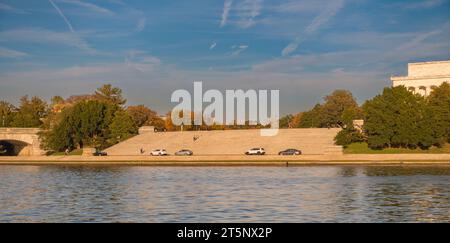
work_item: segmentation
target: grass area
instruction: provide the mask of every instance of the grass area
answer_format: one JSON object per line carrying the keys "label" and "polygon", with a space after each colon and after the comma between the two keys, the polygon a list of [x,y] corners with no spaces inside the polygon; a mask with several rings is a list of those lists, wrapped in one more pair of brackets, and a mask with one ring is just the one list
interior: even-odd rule
{"label": "grass area", "polygon": [[[77,149],[72,151],[68,154],[71,155],[82,155],[83,151],[82,149]],[[56,152],[50,155],[54,156],[63,156],[66,154],[63,152]]]}
{"label": "grass area", "polygon": [[347,154],[409,154],[413,153],[418,154],[416,153],[431,154],[435,154],[450,153],[450,144],[447,144],[441,148],[435,147],[431,147],[431,148],[427,150],[423,150],[419,148],[415,149],[395,148],[388,148],[380,150],[374,150],[369,148],[367,144],[368,143],[354,143],[349,145],[344,148],[344,153]]}

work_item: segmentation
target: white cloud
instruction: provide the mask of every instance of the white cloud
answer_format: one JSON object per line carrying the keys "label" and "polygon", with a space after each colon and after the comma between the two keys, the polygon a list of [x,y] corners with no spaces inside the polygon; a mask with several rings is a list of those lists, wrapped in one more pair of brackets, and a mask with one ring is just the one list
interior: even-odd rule
{"label": "white cloud", "polygon": [[[128,99],[130,104],[145,104],[164,114],[174,106],[170,102],[170,94],[177,89],[191,89],[193,80],[202,80],[207,87],[221,90],[230,89],[280,89],[282,96],[280,101],[284,112],[296,112],[308,109],[333,89],[341,88],[349,88],[354,91],[356,96],[364,98],[370,97],[377,92],[378,87],[380,89],[387,84],[380,80],[380,76],[374,77],[374,72],[344,72],[338,73],[334,72],[308,73],[280,73],[269,70],[245,70],[232,72],[216,70],[194,71],[188,71],[168,65],[159,64],[141,71],[141,66],[130,66],[126,63],[93,63],[89,65],[60,68],[4,72],[0,73],[0,96],[4,99],[14,103],[21,94],[37,95],[48,99],[56,94],[64,97],[74,94],[90,93],[102,84],[108,82],[124,89],[124,93]],[[368,86],[376,86],[376,88],[367,89]],[[132,63],[141,64],[140,60]],[[46,87],[52,86],[51,91]]]}
{"label": "white cloud", "polygon": [[108,0],[109,2],[120,5],[125,6],[126,4],[121,0]]}
{"label": "white cloud", "polygon": [[282,56],[287,56],[295,51],[298,47],[301,41],[301,40],[298,36],[297,39],[292,42],[285,47],[282,51]]}
{"label": "white cloud", "polygon": [[[233,9],[232,6],[233,0],[225,0],[222,15],[220,26],[223,27],[229,22],[240,28],[248,28],[256,24],[255,18],[261,14],[262,4],[262,0],[243,0],[235,1]],[[231,10],[233,10],[233,14],[231,14]]]}
{"label": "white cloud", "polygon": [[238,45],[234,45],[230,48],[234,51],[232,51],[231,56],[238,56],[244,51],[248,48],[248,45],[242,45],[236,46]]}
{"label": "white cloud", "polygon": [[324,11],[320,13],[317,17],[315,17],[311,24],[305,30],[306,34],[311,34],[317,31],[321,26],[327,22],[339,12],[344,6],[344,0],[333,0],[325,9]]}
{"label": "white cloud", "polygon": [[26,11],[19,9],[3,3],[0,3],[0,11],[6,11],[14,13],[23,14],[27,13]]}
{"label": "white cloud", "polygon": [[125,63],[127,67],[144,73],[153,71],[158,67],[161,65],[161,60],[158,58],[154,56],[148,55],[147,52],[143,51],[136,50],[132,50],[127,52],[127,54],[125,58]]}
{"label": "white cloud", "polygon": [[353,51],[346,51],[322,53],[317,54],[295,55],[285,58],[279,58],[253,65],[251,70],[279,73],[317,73],[319,69],[327,71],[334,70],[341,68],[358,69],[362,69],[361,65],[374,64],[381,59],[382,53],[372,50],[357,50]]}
{"label": "white cloud", "polygon": [[18,58],[26,56],[28,56],[28,54],[23,52],[18,51],[6,48],[4,48],[0,47],[0,58]]}
{"label": "white cloud", "polygon": [[147,21],[146,17],[141,17],[138,21],[136,27],[136,31],[139,32],[143,31],[145,29]]}
{"label": "white cloud", "polygon": [[362,72],[370,72],[375,70],[388,76],[397,72],[404,70],[407,63],[410,62],[428,60],[435,60],[436,57],[444,59],[450,55],[450,43],[448,39],[450,31],[450,25],[444,25],[437,29],[424,32],[394,33],[372,32],[355,32],[350,35],[346,33],[335,33],[323,36],[323,38],[329,40],[331,44],[343,44],[350,45],[354,47],[351,51],[341,51],[309,54],[295,55],[283,58],[279,58],[253,65],[252,69],[259,72],[265,71],[279,73],[306,73],[304,72],[316,73],[331,70],[348,70]]}
{"label": "white cloud", "polygon": [[[440,32],[435,34],[434,31],[411,33],[357,33],[353,36],[341,33],[341,37],[333,36],[334,43],[345,43],[349,41],[358,47],[351,51],[301,55],[295,55],[254,64],[250,69],[241,69],[232,72],[215,67],[214,69],[198,71],[181,69],[173,65],[167,64],[144,51],[134,50],[127,52],[125,62],[111,63],[93,63],[89,65],[37,70],[6,71],[0,73],[0,95],[4,100],[15,101],[23,92],[50,98],[53,94],[65,96],[76,93],[88,93],[103,83],[110,82],[124,89],[130,104],[146,104],[163,113],[172,108],[169,97],[172,91],[181,88],[187,89],[192,88],[192,80],[202,80],[209,88],[226,89],[279,89],[282,95],[280,102],[284,112],[296,112],[308,109],[324,96],[335,89],[349,89],[360,101],[372,97],[386,86],[390,85],[389,76],[405,69],[406,65],[409,61],[435,55],[449,55],[450,46],[446,33],[450,33],[444,28],[439,28]],[[237,55],[248,48],[248,44],[230,46],[231,52],[237,52]],[[52,90],[46,89],[49,85],[53,86]],[[228,58],[236,58],[228,54]],[[0,33],[0,40],[4,39]],[[400,47],[402,51],[395,50]]]}
{"label": "white cloud", "polygon": [[216,47],[217,43],[215,42],[211,44],[209,48],[209,50],[212,50]]}
{"label": "white cloud", "polygon": [[316,12],[321,10],[328,2],[323,0],[311,0],[307,1],[304,0],[300,1],[293,1],[285,2],[274,8],[275,12],[288,13],[297,13],[312,12]]}
{"label": "white cloud", "polygon": [[431,37],[439,34],[443,32],[439,29],[428,32],[418,34],[413,38],[405,43],[404,43],[397,48],[397,52],[405,51],[406,50],[415,48],[421,45],[422,43],[422,42]]}
{"label": "white cloud", "polygon": [[71,23],[70,22],[66,17],[60,8],[51,0],[49,0],[50,3],[55,9],[64,21],[68,27],[71,32],[74,32],[74,30]]}
{"label": "white cloud", "polygon": [[220,26],[221,27],[225,26],[227,22],[229,13],[231,9],[231,6],[233,1],[231,0],[225,0],[224,3],[224,4]]}
{"label": "white cloud", "polygon": [[448,0],[423,0],[419,2],[415,2],[409,3],[411,2],[405,3],[405,8],[410,9],[418,9],[429,8],[433,8],[441,5],[445,3]]}
{"label": "white cloud", "polygon": [[238,17],[238,19],[236,22],[237,25],[242,28],[248,28],[256,24],[255,18],[260,15],[262,7],[262,0],[245,0],[239,4],[236,8],[236,13]]}
{"label": "white cloud", "polygon": [[0,10],[13,10],[14,8],[6,4],[2,3],[0,3]]}
{"label": "white cloud", "polygon": [[[344,0],[332,0],[328,5],[320,14],[316,16],[313,20],[306,28],[303,35],[306,36],[311,35],[318,31],[319,28],[326,23],[340,11],[344,6]],[[282,50],[282,56],[286,56],[289,55],[295,51],[303,40],[299,35],[298,37]]]}
{"label": "white cloud", "polygon": [[90,54],[99,54],[96,50],[91,47],[80,35],[76,33],[60,32],[56,32],[44,29],[18,29],[16,30],[12,30],[0,32],[0,41],[20,42],[33,43],[58,44],[76,48]]}
{"label": "white cloud", "polygon": [[59,2],[75,5],[86,9],[90,11],[102,14],[112,15],[115,14],[111,11],[107,9],[91,3],[84,2],[77,0],[56,0]]}

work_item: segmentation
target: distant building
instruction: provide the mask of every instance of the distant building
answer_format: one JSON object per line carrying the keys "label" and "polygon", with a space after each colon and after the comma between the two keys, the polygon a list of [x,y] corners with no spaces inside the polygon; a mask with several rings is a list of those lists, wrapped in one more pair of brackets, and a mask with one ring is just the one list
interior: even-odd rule
{"label": "distant building", "polygon": [[138,132],[140,135],[143,134],[153,132],[155,131],[155,127],[153,126],[143,126],[139,128]]}
{"label": "distant building", "polygon": [[55,113],[59,113],[66,108],[74,106],[77,103],[81,101],[84,101],[95,100],[95,96],[93,95],[74,95],[72,96],[71,96],[65,100],[53,105],[52,110]]}
{"label": "distant building", "polygon": [[412,92],[420,94],[425,96],[429,95],[433,88],[439,86],[443,83],[446,82],[450,83],[450,60],[446,61],[434,61],[430,62],[408,63],[408,76],[396,76],[390,77],[394,87],[402,85]]}
{"label": "distant building", "polygon": [[363,132],[364,121],[363,119],[359,119],[357,120],[353,120],[353,125],[356,130],[360,132]]}

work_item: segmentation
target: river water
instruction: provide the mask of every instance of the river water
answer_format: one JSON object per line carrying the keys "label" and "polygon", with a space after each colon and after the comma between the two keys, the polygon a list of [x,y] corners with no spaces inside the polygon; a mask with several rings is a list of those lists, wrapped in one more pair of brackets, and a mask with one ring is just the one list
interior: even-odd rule
{"label": "river water", "polygon": [[77,167],[43,166],[0,166],[0,222],[450,222],[450,167],[374,167],[330,166],[278,167]]}

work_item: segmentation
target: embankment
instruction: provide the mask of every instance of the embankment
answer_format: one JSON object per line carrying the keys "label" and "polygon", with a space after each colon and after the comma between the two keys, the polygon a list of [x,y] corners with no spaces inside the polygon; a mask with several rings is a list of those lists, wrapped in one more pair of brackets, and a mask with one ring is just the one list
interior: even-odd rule
{"label": "embankment", "polygon": [[51,165],[104,166],[284,166],[307,165],[450,165],[450,154],[356,154],[354,155],[316,155],[282,156],[273,155],[257,156],[233,155],[215,155],[193,156],[186,157],[178,156],[166,156],[162,157],[142,156],[109,156],[105,157],[77,156],[39,156],[17,157],[0,157],[0,165]]}

